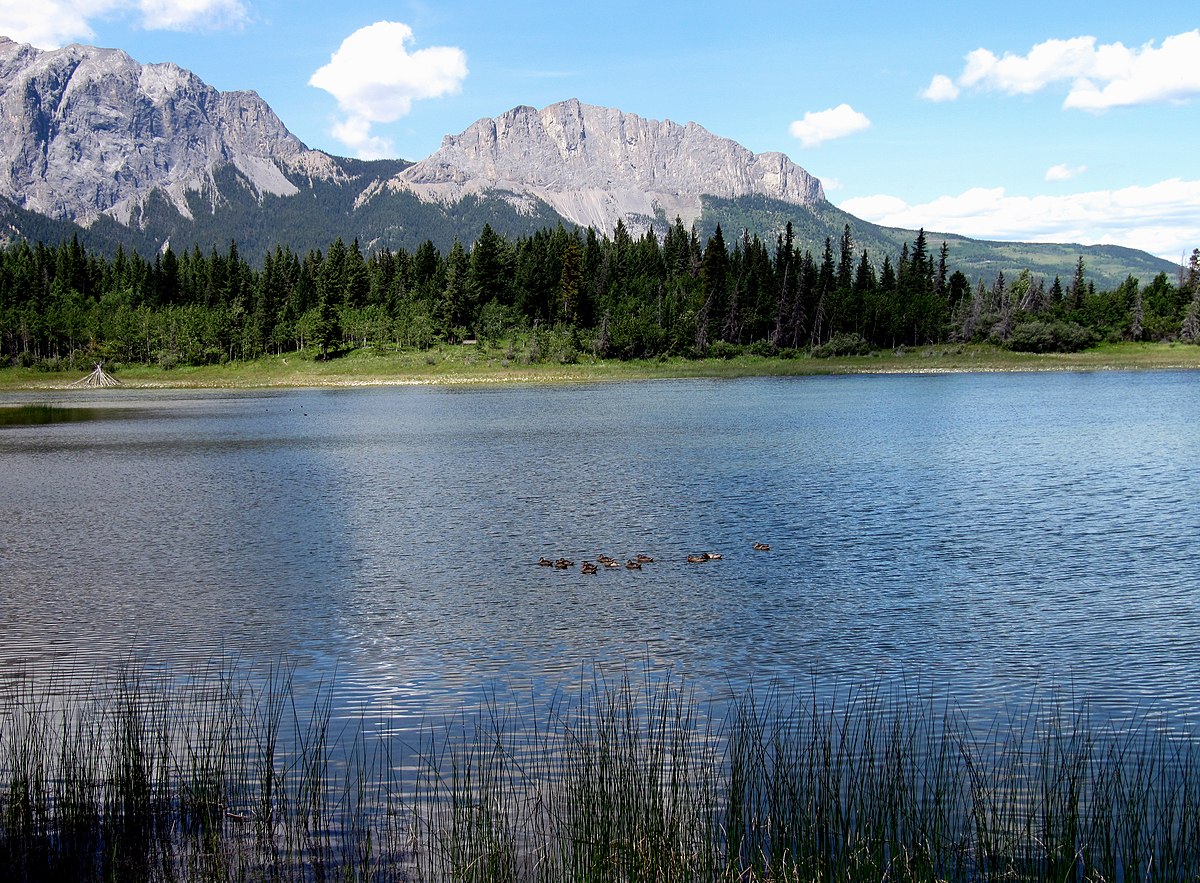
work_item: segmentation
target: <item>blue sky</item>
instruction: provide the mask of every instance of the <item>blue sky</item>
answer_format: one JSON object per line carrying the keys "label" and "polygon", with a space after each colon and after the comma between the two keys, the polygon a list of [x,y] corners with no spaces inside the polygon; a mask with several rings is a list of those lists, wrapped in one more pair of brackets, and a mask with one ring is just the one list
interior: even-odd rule
{"label": "blue sky", "polygon": [[1200,13],[1196,0],[1158,0],[1152,3],[1051,0],[942,4],[697,2],[505,3],[344,0],[0,0],[0,33],[47,49],[75,41],[123,49],[140,62],[176,61],[220,90],[255,89],[304,143],[335,154],[420,159],[437,149],[443,136],[522,103],[539,107],[571,97],[652,118],[696,122],[757,152],[782,151],[823,181],[831,201],[868,220],[988,238],[1122,244],[1178,260],[1200,244]]}

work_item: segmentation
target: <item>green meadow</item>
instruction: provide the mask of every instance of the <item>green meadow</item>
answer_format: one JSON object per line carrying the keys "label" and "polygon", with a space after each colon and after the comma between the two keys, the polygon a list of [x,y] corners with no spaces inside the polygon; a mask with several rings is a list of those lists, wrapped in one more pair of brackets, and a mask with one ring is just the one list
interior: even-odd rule
{"label": "green meadow", "polygon": [[[562,383],[679,378],[723,378],[874,373],[908,373],[1026,371],[1168,370],[1200,368],[1200,346],[1172,343],[1123,343],[1103,344],[1081,352],[1040,354],[1016,352],[985,344],[946,344],[873,352],[867,355],[822,358],[806,354],[790,358],[768,357],[740,353],[724,359],[690,359],[675,357],[645,360],[608,360],[572,353],[564,358],[533,360],[521,346],[444,345],[425,350],[380,351],[363,347],[323,361],[303,352],[213,365],[164,368],[136,364],[104,366],[125,388],[264,388],[427,384]],[[63,389],[87,376],[87,371],[46,371],[33,368],[0,368],[0,389],[15,390]]]}

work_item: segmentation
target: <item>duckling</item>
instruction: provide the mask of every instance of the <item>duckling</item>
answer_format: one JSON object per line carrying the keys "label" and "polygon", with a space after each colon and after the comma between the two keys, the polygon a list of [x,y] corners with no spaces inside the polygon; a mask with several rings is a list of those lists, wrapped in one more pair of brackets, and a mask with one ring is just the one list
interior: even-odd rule
{"label": "duckling", "polygon": [[756,551],[769,551],[771,547],[770,544],[759,542],[753,543],[753,549]]}

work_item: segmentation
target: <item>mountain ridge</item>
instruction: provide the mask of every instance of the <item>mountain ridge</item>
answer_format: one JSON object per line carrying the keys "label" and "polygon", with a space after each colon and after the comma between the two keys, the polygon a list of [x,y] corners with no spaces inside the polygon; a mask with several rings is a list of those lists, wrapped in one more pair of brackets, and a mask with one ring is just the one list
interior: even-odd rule
{"label": "mountain ridge", "polygon": [[737,198],[744,196],[764,196],[806,207],[825,201],[821,182],[781,153],[755,154],[731,140],[717,136],[692,121],[683,126],[670,120],[653,120],[612,108],[598,107],[570,99],[539,109],[521,105],[497,117],[478,120],[458,136],[448,135],[437,152],[400,173],[386,185],[393,190],[409,190],[425,201],[455,202],[466,196],[497,190],[536,197],[579,226],[611,231],[619,220],[632,229],[653,226],[660,234],[675,216],[689,225],[702,215],[702,197]]}
{"label": "mountain ridge", "polygon": [[105,214],[128,227],[152,192],[159,189],[185,218],[190,210],[187,193],[205,191],[218,167],[232,163],[259,194],[294,195],[299,191],[285,174],[285,169],[328,177],[336,173],[336,164],[319,152],[311,151],[290,132],[257,93],[250,91],[220,92],[174,63],[141,65],[123,51],[74,44],[47,52],[0,36],[0,112],[7,123],[0,135],[0,193],[25,209],[88,226]]}
{"label": "mountain ridge", "polygon": [[[479,119],[424,160],[352,161],[306,147],[254,91],[220,92],[172,62],[142,65],[121,50],[79,45],[44,51],[0,36],[0,112],[9,123],[0,134],[0,196],[7,204],[0,239],[74,230],[85,243],[111,253],[118,243],[147,253],[165,247],[226,247],[231,239],[254,261],[280,243],[300,251],[325,247],[336,238],[358,239],[369,248],[415,248],[427,239],[445,251],[456,240],[473,243],[485,223],[511,238],[563,223],[611,234],[618,220],[637,236],[649,227],[661,234],[676,217],[695,225],[705,238],[720,222],[730,234],[744,229],[771,242],[787,221],[795,222],[799,243],[817,252],[847,224],[876,262],[916,237],[916,231],[892,230],[852,217],[826,201],[821,182],[781,153],[756,154],[693,123],[654,120],[570,99],[539,109],[520,104],[497,117]],[[1070,246],[973,240],[950,233],[927,235],[933,248],[951,241],[954,264],[981,278],[1034,266],[1048,275],[1069,275],[1079,253],[1103,256],[1093,273],[1099,285],[1117,285],[1128,273],[1146,278],[1177,266],[1143,252],[1104,246]]]}

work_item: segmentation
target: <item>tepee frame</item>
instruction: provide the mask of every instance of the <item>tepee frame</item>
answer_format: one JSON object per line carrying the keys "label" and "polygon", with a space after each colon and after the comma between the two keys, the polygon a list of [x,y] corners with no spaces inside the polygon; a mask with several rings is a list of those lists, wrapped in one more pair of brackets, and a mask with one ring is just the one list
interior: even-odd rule
{"label": "tepee frame", "polygon": [[113,387],[121,385],[121,382],[108,373],[103,368],[103,363],[97,363],[92,373],[69,385],[72,387],[88,387],[92,388],[107,387]]}

